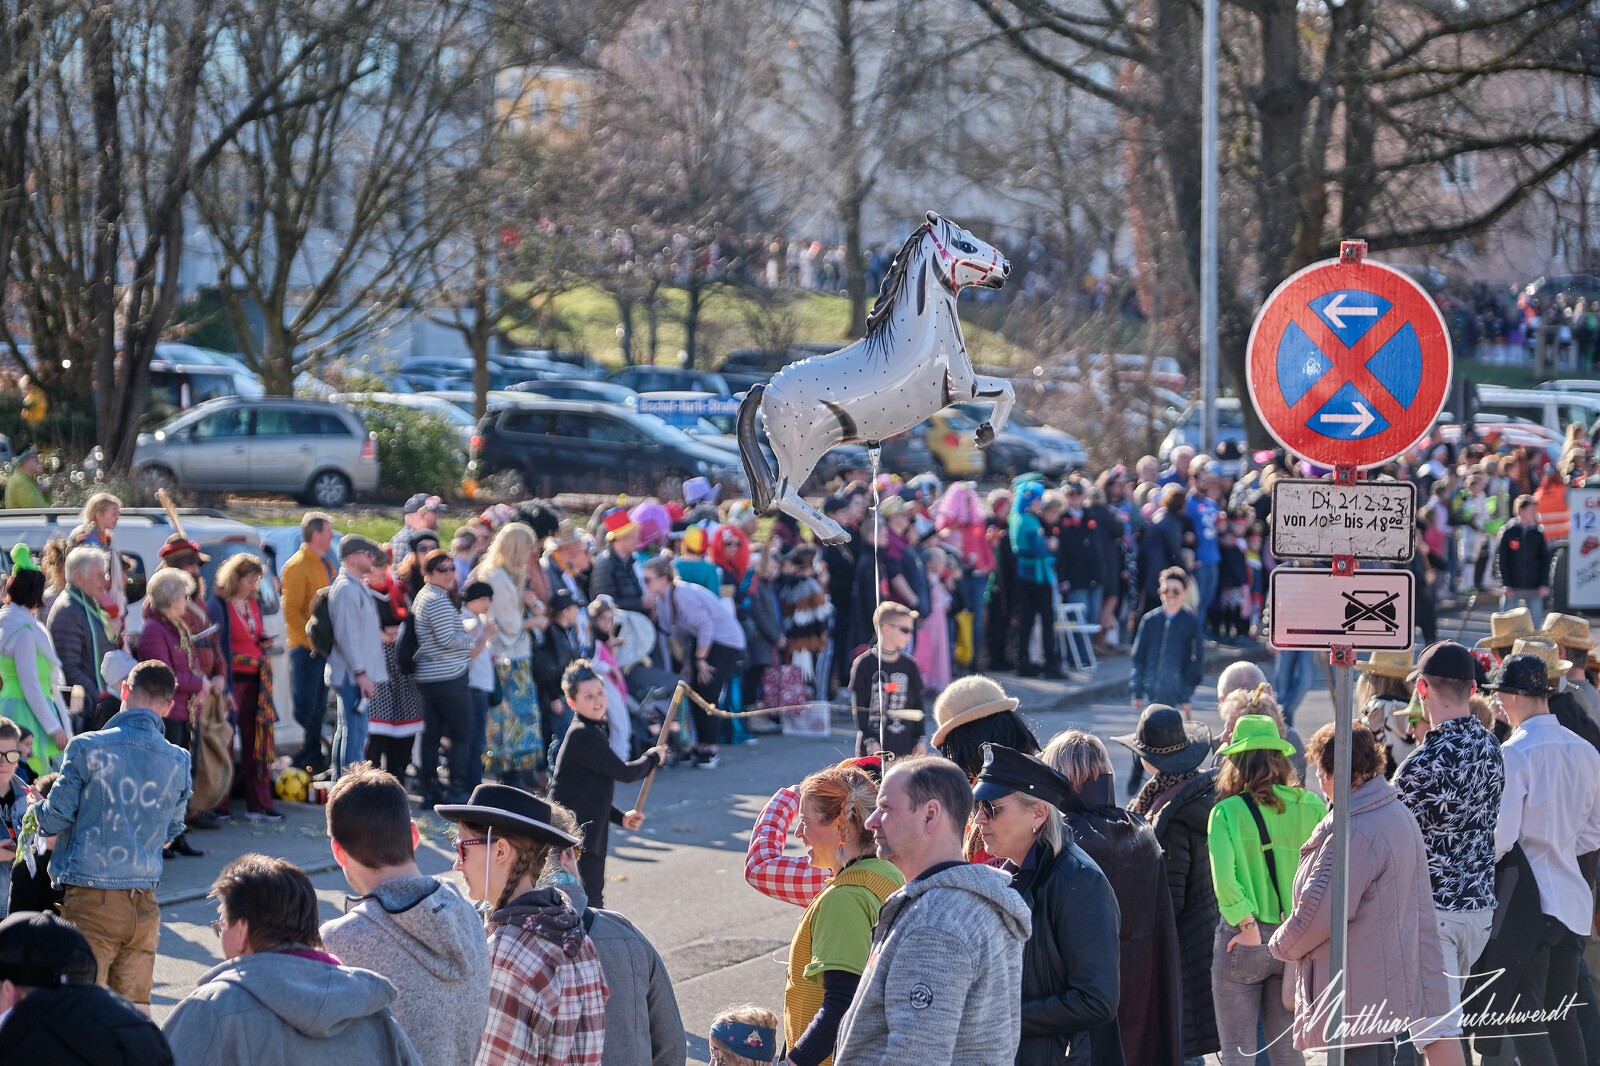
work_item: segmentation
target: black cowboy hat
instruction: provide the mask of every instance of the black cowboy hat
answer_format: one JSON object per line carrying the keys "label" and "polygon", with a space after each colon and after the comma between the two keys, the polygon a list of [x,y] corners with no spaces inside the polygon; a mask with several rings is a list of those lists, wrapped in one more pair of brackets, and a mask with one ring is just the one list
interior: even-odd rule
{"label": "black cowboy hat", "polygon": [[1185,720],[1180,711],[1162,704],[1150,704],[1143,710],[1135,733],[1114,738],[1161,771],[1172,773],[1185,773],[1198,767],[1211,751],[1210,730],[1203,724]]}
{"label": "black cowboy hat", "polygon": [[501,784],[481,784],[475,788],[466,804],[443,804],[435,806],[434,812],[444,820],[456,823],[463,822],[526,836],[560,847],[578,845],[581,841],[553,825],[552,809],[547,802],[521,789]]}

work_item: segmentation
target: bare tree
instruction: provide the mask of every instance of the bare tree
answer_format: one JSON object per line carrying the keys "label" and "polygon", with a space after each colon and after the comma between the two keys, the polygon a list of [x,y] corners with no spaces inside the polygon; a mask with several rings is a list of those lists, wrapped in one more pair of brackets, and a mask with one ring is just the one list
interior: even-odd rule
{"label": "bare tree", "polygon": [[[1359,0],[1312,5],[1292,0],[1226,0],[1222,17],[1224,195],[1236,194],[1238,210],[1222,211],[1221,351],[1235,386],[1242,386],[1245,342],[1255,305],[1288,273],[1335,252],[1340,237],[1363,236],[1375,252],[1440,245],[1471,237],[1511,215],[1549,182],[1600,146],[1600,127],[1549,113],[1532,85],[1593,78],[1600,70],[1578,47],[1595,5],[1506,0],[1469,4]],[[1133,200],[1159,234],[1166,218],[1181,238],[1186,290],[1197,290],[1200,264],[1199,21],[1196,6],[1176,0],[1107,0],[1086,6],[1045,0],[974,0],[1004,40],[1073,91],[1110,102],[1127,117]],[[1439,197],[1440,173],[1470,156],[1497,178],[1492,194],[1471,199]],[[1116,66],[1116,80],[1091,77],[1081,56]]]}
{"label": "bare tree", "polygon": [[[350,347],[415,303],[437,243],[452,231],[466,205],[461,196],[429,195],[439,178],[460,175],[459,158],[474,153],[484,122],[495,123],[489,90],[500,51],[495,30],[504,26],[471,0],[373,0],[366,22],[328,37],[313,63],[298,67],[284,88],[309,100],[304,106],[280,109],[249,126],[196,190],[195,203],[219,254],[223,296],[247,364],[260,373],[270,393],[288,394],[296,374],[325,354]],[[258,21],[241,34],[238,63],[213,65],[206,82],[207,94],[218,100],[250,94],[271,80],[299,43],[301,29],[289,15],[300,0],[258,0]],[[261,337],[251,326],[259,313]]]}

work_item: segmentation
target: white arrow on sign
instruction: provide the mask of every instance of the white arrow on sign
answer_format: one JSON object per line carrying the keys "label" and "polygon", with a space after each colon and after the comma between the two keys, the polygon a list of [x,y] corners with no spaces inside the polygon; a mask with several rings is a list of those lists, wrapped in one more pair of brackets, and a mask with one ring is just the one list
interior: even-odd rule
{"label": "white arrow on sign", "polygon": [[1334,299],[1325,306],[1323,313],[1334,325],[1336,329],[1343,330],[1345,325],[1344,317],[1376,317],[1379,313],[1379,308],[1368,306],[1345,306],[1344,301],[1344,292],[1335,294]]}
{"label": "white arrow on sign", "polygon": [[1353,407],[1356,413],[1352,414],[1323,414],[1319,416],[1320,421],[1327,423],[1349,424],[1355,427],[1352,431],[1353,436],[1359,436],[1365,433],[1374,420],[1372,412],[1361,401],[1353,401]]}

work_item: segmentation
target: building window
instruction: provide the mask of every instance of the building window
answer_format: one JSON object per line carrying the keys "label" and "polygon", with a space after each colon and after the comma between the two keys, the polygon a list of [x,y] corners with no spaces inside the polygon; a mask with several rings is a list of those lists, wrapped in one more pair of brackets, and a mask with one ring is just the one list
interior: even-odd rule
{"label": "building window", "polygon": [[568,128],[575,128],[579,126],[580,120],[580,98],[578,93],[569,91],[562,94],[562,110],[561,121],[562,125]]}
{"label": "building window", "polygon": [[546,91],[542,88],[535,88],[528,95],[527,120],[529,125],[535,127],[542,126],[546,120],[548,109],[548,99]]}
{"label": "building window", "polygon": [[1447,189],[1469,190],[1475,188],[1475,156],[1471,153],[1464,153],[1441,162],[1440,181],[1441,187]]}

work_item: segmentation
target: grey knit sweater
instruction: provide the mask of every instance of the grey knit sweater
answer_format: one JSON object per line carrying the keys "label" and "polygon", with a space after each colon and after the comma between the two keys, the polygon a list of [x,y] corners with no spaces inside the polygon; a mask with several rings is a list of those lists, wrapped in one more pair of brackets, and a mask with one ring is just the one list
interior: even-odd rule
{"label": "grey knit sweater", "polygon": [[1031,933],[1030,911],[1004,871],[963,862],[910,882],[885,901],[873,934],[873,950],[853,1001],[841,1024],[834,1060],[839,1066],[902,1066],[939,1063],[996,1066],[1014,1061],[1021,1033],[1020,998],[1023,949]]}
{"label": "grey knit sweater", "polygon": [[398,994],[390,1009],[427,1066],[472,1066],[487,1023],[490,979],[489,952],[482,919],[472,904],[447,880],[423,876],[387,880],[342,916],[323,925],[321,931],[325,947],[345,964],[380,973],[393,984]]}

